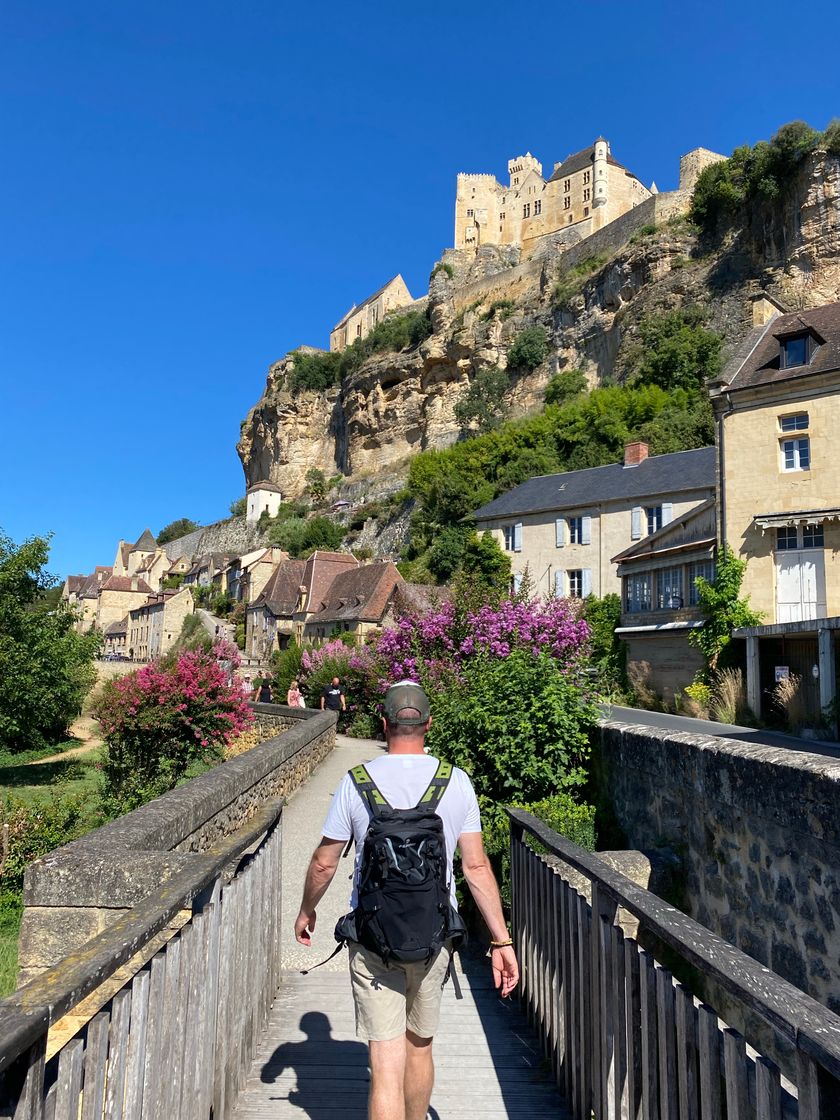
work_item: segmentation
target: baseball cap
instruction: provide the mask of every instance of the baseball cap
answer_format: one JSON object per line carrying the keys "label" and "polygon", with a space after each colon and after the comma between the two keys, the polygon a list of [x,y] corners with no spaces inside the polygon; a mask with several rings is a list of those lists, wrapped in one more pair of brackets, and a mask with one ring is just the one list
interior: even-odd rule
{"label": "baseball cap", "polygon": [[[399,724],[405,726],[422,726],[428,721],[430,713],[430,706],[428,698],[422,687],[413,681],[403,680],[389,687],[386,693],[384,703],[384,713],[387,721],[392,724]],[[413,709],[419,713],[417,717],[399,715],[406,709]]]}

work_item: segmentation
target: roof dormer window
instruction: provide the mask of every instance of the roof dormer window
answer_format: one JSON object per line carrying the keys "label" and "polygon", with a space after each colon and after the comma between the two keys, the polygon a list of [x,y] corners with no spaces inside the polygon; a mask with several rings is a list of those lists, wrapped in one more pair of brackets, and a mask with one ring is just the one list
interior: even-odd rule
{"label": "roof dormer window", "polygon": [[804,333],[781,339],[781,368],[786,369],[809,364],[813,347],[813,337],[808,333]]}

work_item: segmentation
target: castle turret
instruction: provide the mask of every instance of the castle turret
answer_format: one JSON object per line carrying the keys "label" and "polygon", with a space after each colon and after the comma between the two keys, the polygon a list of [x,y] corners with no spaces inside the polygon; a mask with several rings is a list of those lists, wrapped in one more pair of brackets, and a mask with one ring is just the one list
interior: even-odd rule
{"label": "castle turret", "polygon": [[529,152],[522,156],[518,156],[508,161],[508,168],[510,179],[510,187],[514,189],[518,188],[524,181],[525,178],[532,170],[542,177],[542,164]]}
{"label": "castle turret", "polygon": [[593,190],[592,203],[595,208],[606,204],[608,191],[608,163],[609,147],[608,143],[603,137],[599,137],[594,143],[593,170]]}

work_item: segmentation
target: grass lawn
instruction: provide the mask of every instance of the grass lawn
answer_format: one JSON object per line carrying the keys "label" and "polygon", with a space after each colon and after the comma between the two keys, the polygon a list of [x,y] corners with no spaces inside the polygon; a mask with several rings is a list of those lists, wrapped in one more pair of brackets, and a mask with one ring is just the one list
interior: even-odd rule
{"label": "grass lawn", "polygon": [[20,764],[17,760],[13,763],[4,765],[0,758],[0,800],[7,796],[31,804],[52,800],[57,796],[65,796],[71,794],[94,794],[99,780],[99,772],[96,767],[101,755],[101,750],[95,750],[86,755],[37,765]]}
{"label": "grass lawn", "polygon": [[0,750],[0,768],[29,762],[59,754],[71,749],[85,745],[81,739],[70,738],[59,743],[28,751],[14,752],[6,750]]}
{"label": "grass lawn", "polygon": [[14,991],[16,983],[18,956],[18,941],[21,913],[20,901],[18,896],[9,893],[0,895],[0,999]]}

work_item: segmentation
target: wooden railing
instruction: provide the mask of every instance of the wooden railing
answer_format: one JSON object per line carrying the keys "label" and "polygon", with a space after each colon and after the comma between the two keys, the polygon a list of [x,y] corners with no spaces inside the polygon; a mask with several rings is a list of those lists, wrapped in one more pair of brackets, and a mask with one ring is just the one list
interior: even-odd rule
{"label": "wooden railing", "polygon": [[[513,934],[522,965],[522,997],[574,1118],[581,1120],[834,1120],[840,1117],[840,1017],[705,928],[556,833],[527,812],[511,809],[511,879]],[[772,1033],[776,1055],[785,1054],[785,1077],[775,1062],[754,1048],[658,961],[615,923],[619,906],[639,921],[639,939],[660,944],[725,992]],[[591,905],[569,884],[571,868],[591,883]]]}
{"label": "wooden railing", "polygon": [[[24,1120],[214,1120],[229,1118],[279,983],[280,863],[281,801],[263,804],[249,823],[202,854],[97,937],[0,1004],[0,1116]],[[94,999],[116,972],[179,922],[185,923],[73,1036],[61,1040],[54,1055],[56,1025],[86,998]]]}

